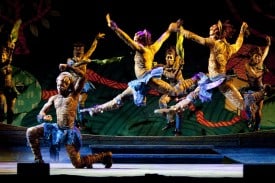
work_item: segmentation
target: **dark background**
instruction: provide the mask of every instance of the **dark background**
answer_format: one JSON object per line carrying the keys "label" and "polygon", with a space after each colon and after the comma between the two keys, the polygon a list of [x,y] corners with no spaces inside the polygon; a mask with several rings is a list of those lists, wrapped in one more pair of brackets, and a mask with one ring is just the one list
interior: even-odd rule
{"label": "dark background", "polygon": [[[118,25],[121,28],[131,36],[137,31],[145,28],[152,32],[153,40],[156,40],[167,28],[170,22],[175,21],[180,18],[184,20],[184,27],[189,30],[207,38],[210,26],[220,20],[224,20],[229,19],[236,29],[238,34],[242,21],[246,21],[249,26],[251,34],[244,42],[264,46],[265,42],[264,36],[267,34],[272,36],[272,43],[271,50],[267,59],[266,63],[272,72],[274,72],[274,46],[275,0],[254,0],[232,1],[226,0],[214,1],[203,1],[199,0],[183,1],[173,0],[167,1],[151,2],[147,0],[132,1],[118,0],[51,0],[53,1],[33,0],[2,0],[0,3],[1,10],[0,15],[0,23],[9,27],[16,17],[20,17],[25,25],[23,32],[25,40],[25,45],[30,51],[26,53],[18,48],[14,55],[13,65],[21,68],[30,72],[42,83],[42,87],[46,89],[55,87],[55,78],[58,72],[58,63],[65,62],[67,58],[72,56],[72,46],[74,42],[79,41],[83,42],[88,49],[98,31],[106,33],[105,39],[101,40],[91,58],[103,59],[115,56],[124,56],[122,63],[112,64],[109,66],[101,66],[94,64],[90,64],[89,67],[99,73],[111,79],[116,79],[129,80],[134,79],[133,70],[132,50],[122,41],[121,41],[111,29],[107,27],[105,17],[107,13],[110,13],[111,17]],[[184,42],[185,50],[185,58],[184,75],[187,77],[198,71],[207,71],[208,49],[191,41],[187,40]],[[163,62],[163,58],[165,47],[169,44],[174,44],[176,39],[172,36],[165,43],[155,58],[158,62]],[[43,9],[51,9],[46,14],[38,13],[36,5],[40,3],[46,6]],[[48,22],[48,28],[42,25],[45,18]],[[52,16],[51,10],[58,12],[58,16]],[[18,7],[20,7],[20,12],[18,13]],[[17,43],[19,48],[21,43]],[[46,2],[52,2],[47,5]]]}
{"label": "dark background", "polygon": [[[31,74],[38,80],[42,90],[42,96],[40,101],[39,93],[35,91],[28,85],[18,100],[18,109],[24,112],[18,113],[17,120],[13,124],[24,126],[31,126],[37,124],[36,116],[47,98],[56,91],[56,77],[59,73],[58,67],[59,63],[65,63],[67,58],[72,56],[72,47],[74,42],[80,41],[84,43],[88,49],[98,32],[106,33],[105,39],[101,40],[91,58],[96,59],[103,59],[118,56],[124,56],[122,62],[103,65],[92,63],[88,65],[89,74],[91,70],[101,76],[98,80],[91,80],[97,89],[89,95],[86,106],[92,106],[108,101],[120,93],[123,88],[117,87],[117,83],[126,85],[130,80],[136,79],[134,75],[133,51],[106,25],[105,14],[110,13],[111,17],[118,25],[133,38],[135,32],[145,29],[151,30],[153,42],[167,29],[169,24],[181,18],[184,22],[183,27],[204,37],[208,37],[210,26],[219,20],[223,21],[229,19],[236,29],[237,35],[244,20],[249,24],[250,36],[246,38],[243,46],[239,52],[249,45],[266,46],[265,35],[272,35],[272,45],[268,56],[265,61],[270,72],[264,75],[264,81],[275,86],[274,37],[274,29],[275,17],[274,12],[275,0],[246,0],[238,1],[222,0],[204,1],[200,0],[182,1],[176,0],[164,1],[103,0],[0,0],[0,23],[1,33],[9,33],[9,29],[18,18],[22,18],[22,23],[12,65]],[[88,122],[84,133],[108,135],[139,136],[156,136],[173,135],[171,131],[164,132],[160,130],[166,122],[165,117],[152,113],[158,106],[159,95],[148,95],[146,108],[139,108],[131,102],[127,102],[119,111],[112,111],[91,117],[87,116]],[[229,121],[229,124],[214,129],[198,122],[195,115],[187,111],[184,115],[184,125],[182,125],[183,136],[211,135],[216,134],[231,134],[249,131],[244,121],[231,125],[230,120],[234,118],[236,114],[223,108],[224,104],[223,95],[217,94],[213,102],[201,106],[211,127],[213,122],[224,120]],[[182,74],[187,78],[200,71],[207,72],[209,49],[189,40],[184,40],[185,54],[185,63]],[[262,123],[262,129],[274,129],[273,104],[265,103],[264,116]],[[164,62],[164,52],[167,46],[175,43],[176,37],[173,33],[154,58],[159,62]],[[244,61],[241,57],[233,64],[237,68],[241,67],[238,73],[243,69],[240,63]],[[22,96],[29,96],[28,100]],[[230,42],[235,41],[235,36]],[[30,111],[24,110],[31,107]],[[228,65],[232,65],[232,59]],[[25,79],[23,74],[21,80]]]}

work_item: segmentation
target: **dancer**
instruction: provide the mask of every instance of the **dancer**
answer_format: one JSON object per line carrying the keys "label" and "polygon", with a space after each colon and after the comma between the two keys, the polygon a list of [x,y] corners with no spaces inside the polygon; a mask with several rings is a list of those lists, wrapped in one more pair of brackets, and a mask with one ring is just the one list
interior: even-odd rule
{"label": "dancer", "polygon": [[[186,80],[183,78],[182,71],[184,63],[184,53],[183,42],[184,38],[183,38],[182,34],[177,33],[177,38],[176,47],[174,46],[170,46],[166,51],[165,55],[165,59],[166,63],[164,67],[163,79],[169,83],[173,86],[177,85],[179,83],[187,82],[191,83],[186,85],[190,85],[192,83],[192,79],[186,79]],[[182,113],[177,113],[174,115],[170,113],[166,113],[168,114],[164,114],[167,120],[166,126],[161,130],[166,130],[174,127],[174,135],[176,136],[180,136],[181,134]],[[160,97],[159,102],[159,107],[162,108],[166,108],[168,107],[168,103],[174,100],[175,101],[179,100],[179,98],[184,97],[185,93],[181,96],[175,97],[164,94]]]}
{"label": "dancer", "polygon": [[[248,82],[249,86],[241,90],[244,95],[261,91],[266,92],[270,86],[267,84],[263,84],[263,76],[267,69],[265,68],[264,63],[265,60],[268,54],[271,43],[271,39],[270,36],[266,36],[267,45],[266,46],[262,52],[261,48],[257,46],[251,49],[248,54],[250,58],[248,62],[245,65],[245,69]],[[251,114],[247,114],[249,115],[248,126],[252,131],[256,131],[260,130],[260,124],[262,117],[262,112],[264,101],[264,95],[251,106],[247,106],[249,111],[251,111]]]}
{"label": "dancer", "polygon": [[[42,124],[27,128],[26,135],[27,141],[33,153],[35,163],[44,163],[41,152],[40,147],[40,139],[48,139],[51,145],[50,150],[51,156],[55,156],[58,155],[61,143],[65,143],[66,150],[71,161],[71,162],[75,168],[92,168],[93,163],[102,162],[105,166],[105,168],[110,168],[112,165],[112,152],[103,152],[96,154],[84,155],[80,156],[80,149],[82,144],[81,140],[81,134],[78,128],[74,124],[76,116],[79,97],[86,81],[85,74],[82,70],[77,67],[71,66],[67,64],[60,64],[59,69],[64,72],[61,72],[56,80],[58,94],[51,96],[47,102],[44,105],[37,116],[37,120]],[[52,115],[48,114],[47,113],[53,105],[55,107],[57,122],[55,123],[52,122]],[[69,70],[78,76],[74,81],[73,75],[69,72],[65,72],[65,70]]]}
{"label": "dancer", "polygon": [[1,56],[0,75],[0,123],[4,123],[5,117],[7,120],[7,124],[12,124],[14,116],[14,109],[16,102],[17,96],[21,93],[17,90],[12,78],[13,70],[11,65],[13,54],[18,37],[18,33],[22,22],[21,19],[20,19],[15,22],[10,35],[9,36],[7,43],[3,43],[8,45],[2,45],[0,49]]}
{"label": "dancer", "polygon": [[106,18],[108,26],[128,45],[135,51],[134,61],[135,61],[134,71],[137,79],[132,81],[128,83],[128,88],[109,102],[86,109],[80,111],[84,112],[88,111],[90,115],[101,112],[106,111],[112,110],[120,108],[123,104],[123,100],[127,97],[133,97],[135,105],[140,106],[146,106],[146,94],[149,89],[150,88],[154,89],[163,94],[167,93],[172,96],[177,96],[184,91],[184,90],[197,81],[197,76],[193,77],[190,85],[186,85],[186,83],[180,83],[174,87],[168,83],[161,79],[163,72],[163,67],[159,67],[153,68],[154,57],[162,45],[169,37],[172,32],[176,32],[178,30],[181,23],[180,21],[176,22],[170,24],[168,30],[163,33],[153,44],[151,41],[151,33],[147,30],[138,31],[132,40],[122,29],[120,29],[114,21],[110,19],[110,15],[107,14]]}
{"label": "dancer", "polygon": [[[92,61],[90,58],[97,46],[99,40],[104,38],[105,34],[103,33],[98,33],[94,40],[93,41],[91,46],[87,52],[85,54],[85,47],[83,43],[78,42],[73,45],[73,57],[67,59],[67,64],[71,66],[75,66],[80,68],[85,74],[87,69],[87,64],[88,64]],[[81,109],[85,108],[85,103],[88,97],[88,93],[94,90],[96,88],[95,87],[90,81],[86,81],[84,86],[79,97],[79,102],[77,110],[76,122],[76,126],[82,128],[80,129],[85,129],[85,124],[87,121],[87,119],[85,119],[84,114],[80,112],[80,108]],[[73,73],[72,73],[74,77],[78,76]]]}
{"label": "dancer", "polygon": [[[232,25],[227,21],[223,22],[219,21],[210,27],[209,33],[209,37],[205,38],[198,35],[182,28],[182,26],[180,31],[184,36],[185,38],[190,39],[200,44],[207,46],[210,50],[210,54],[208,62],[208,75],[201,73],[201,78],[198,83],[198,87],[193,91],[189,93],[185,99],[172,106],[167,110],[159,109],[155,110],[155,113],[172,112],[180,112],[186,109],[190,103],[194,102],[198,98],[203,102],[210,101],[212,96],[212,89],[218,87],[221,93],[235,106],[240,110],[243,111],[253,102],[263,95],[263,92],[257,92],[249,95],[243,98],[241,94],[236,87],[232,84],[231,79],[227,80],[226,73],[226,65],[231,56],[237,52],[242,46],[245,34],[247,31],[248,26],[246,22],[243,22],[241,27],[240,32],[234,44],[229,44],[226,40],[233,35],[234,29]],[[252,99],[254,100],[249,100],[249,98]]]}

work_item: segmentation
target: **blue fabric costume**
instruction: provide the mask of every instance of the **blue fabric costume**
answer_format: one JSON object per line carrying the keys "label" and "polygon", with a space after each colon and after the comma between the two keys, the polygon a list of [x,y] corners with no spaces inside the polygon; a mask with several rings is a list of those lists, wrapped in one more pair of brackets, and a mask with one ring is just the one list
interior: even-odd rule
{"label": "blue fabric costume", "polygon": [[212,95],[212,89],[217,87],[223,83],[226,79],[226,75],[222,75],[222,74],[212,78],[210,78],[206,75],[204,73],[200,73],[200,78],[201,78],[198,83],[198,84],[200,88],[199,94],[199,98],[202,102],[206,102],[211,101]]}
{"label": "blue fabric costume", "polygon": [[76,148],[77,151],[79,151],[82,145],[82,141],[81,134],[79,130],[75,125],[73,129],[65,128],[67,129],[61,128],[59,127],[57,123],[43,123],[44,127],[44,138],[49,142],[50,148],[50,155],[51,159],[55,160],[56,162],[59,158],[59,153],[61,144],[70,145],[72,145],[73,144]]}
{"label": "blue fabric costume", "polygon": [[147,93],[149,89],[149,87],[147,84],[151,78],[161,78],[161,77],[163,73],[163,67],[157,67],[148,72],[144,74],[142,78],[131,81],[128,84],[129,87],[133,89],[134,93],[133,94],[134,100],[134,104],[138,106],[144,106],[146,105],[146,101],[145,98]]}

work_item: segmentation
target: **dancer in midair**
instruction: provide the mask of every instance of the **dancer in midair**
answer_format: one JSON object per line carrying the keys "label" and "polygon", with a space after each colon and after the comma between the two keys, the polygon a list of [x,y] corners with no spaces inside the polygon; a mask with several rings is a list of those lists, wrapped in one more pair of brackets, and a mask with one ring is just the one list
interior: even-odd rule
{"label": "dancer in midair", "polygon": [[108,26],[128,45],[135,51],[134,61],[135,61],[134,69],[135,73],[137,79],[132,81],[128,83],[128,87],[120,94],[113,99],[103,104],[97,105],[90,108],[84,109],[80,111],[84,112],[88,111],[91,115],[105,111],[114,110],[120,108],[123,104],[123,100],[129,97],[133,97],[135,105],[140,106],[146,106],[146,94],[149,88],[154,89],[163,94],[168,94],[171,96],[178,96],[197,81],[197,76],[192,77],[189,84],[188,82],[179,83],[175,86],[172,86],[168,83],[161,79],[163,72],[163,67],[159,67],[153,68],[153,64],[155,55],[158,52],[162,45],[169,37],[172,32],[177,32],[181,24],[180,21],[171,23],[166,31],[153,43],[151,39],[151,33],[145,29],[141,31],[136,32],[133,39],[120,28],[119,28],[115,22],[111,19],[109,14],[107,14],[106,18]]}
{"label": "dancer in midair", "polygon": [[243,22],[238,36],[235,43],[233,44],[228,43],[227,39],[233,35],[234,31],[233,25],[227,21],[223,22],[219,21],[210,27],[209,32],[209,37],[204,38],[196,34],[181,27],[180,33],[186,38],[194,41],[202,45],[206,46],[210,49],[210,53],[208,61],[208,75],[201,73],[200,80],[196,89],[188,94],[186,98],[182,100],[168,109],[159,109],[155,110],[155,113],[174,112],[181,112],[187,108],[194,101],[199,98],[202,102],[211,101],[212,93],[212,89],[218,87],[219,91],[235,106],[240,110],[246,113],[250,111],[246,111],[247,107],[260,98],[265,92],[257,92],[248,95],[243,98],[241,94],[231,81],[232,80],[227,80],[226,73],[226,67],[227,63],[233,54],[237,53],[241,47],[243,43],[244,37],[247,31],[248,26],[246,22]]}

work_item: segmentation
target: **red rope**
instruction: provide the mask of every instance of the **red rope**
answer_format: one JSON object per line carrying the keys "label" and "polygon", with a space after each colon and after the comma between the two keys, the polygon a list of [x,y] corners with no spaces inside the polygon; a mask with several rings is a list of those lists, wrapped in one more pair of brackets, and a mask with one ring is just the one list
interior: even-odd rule
{"label": "red rope", "polygon": [[242,118],[239,116],[238,115],[233,117],[231,120],[227,121],[223,121],[213,122],[206,119],[205,118],[203,111],[199,110],[197,110],[195,106],[192,103],[189,107],[189,110],[194,111],[195,111],[196,118],[198,123],[199,123],[205,126],[210,127],[216,128],[219,127],[231,126],[236,123],[240,121]]}
{"label": "red rope", "polygon": [[[98,74],[92,70],[91,69],[87,69],[86,76],[88,80],[94,83],[97,83],[102,84],[115,89],[123,90],[127,88],[128,86],[128,84],[126,83],[122,83],[112,80],[106,78]],[[50,96],[57,94],[57,91],[55,90],[43,90],[42,93],[42,100],[45,100],[49,99]],[[148,93],[152,95],[157,95],[158,97],[159,93],[155,90],[150,90]]]}

